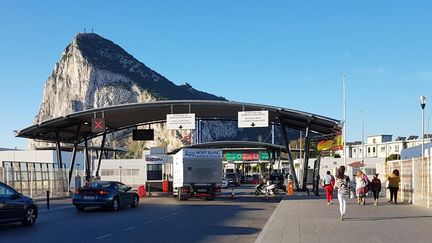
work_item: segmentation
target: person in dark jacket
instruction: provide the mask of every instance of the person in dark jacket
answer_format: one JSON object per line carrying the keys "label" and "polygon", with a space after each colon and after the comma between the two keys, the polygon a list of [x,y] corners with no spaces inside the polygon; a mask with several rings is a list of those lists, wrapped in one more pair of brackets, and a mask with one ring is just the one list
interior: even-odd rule
{"label": "person in dark jacket", "polygon": [[377,178],[379,174],[377,172],[374,176],[374,177],[371,182],[371,189],[373,193],[374,197],[374,204],[375,206],[378,205],[379,194],[381,190],[381,180]]}

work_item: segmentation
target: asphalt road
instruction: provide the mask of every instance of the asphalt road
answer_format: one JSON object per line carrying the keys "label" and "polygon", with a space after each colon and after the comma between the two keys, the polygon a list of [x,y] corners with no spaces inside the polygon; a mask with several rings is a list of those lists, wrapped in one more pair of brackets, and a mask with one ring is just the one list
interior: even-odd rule
{"label": "asphalt road", "polygon": [[231,198],[231,190],[224,190],[218,199],[214,201],[207,201],[199,199],[192,199],[188,201],[179,201],[174,198],[158,198],[152,197],[142,199],[138,208],[124,208],[116,212],[95,208],[80,212],[76,211],[74,207],[70,205],[70,200],[55,201],[50,210],[43,209],[44,205],[40,204],[41,211],[37,223],[32,227],[23,227],[19,224],[5,225],[0,225],[0,242],[41,242],[45,243],[52,242],[211,242],[254,242],[280,200],[280,196],[267,199],[251,195],[252,187],[243,187],[235,189],[236,194],[235,199]]}

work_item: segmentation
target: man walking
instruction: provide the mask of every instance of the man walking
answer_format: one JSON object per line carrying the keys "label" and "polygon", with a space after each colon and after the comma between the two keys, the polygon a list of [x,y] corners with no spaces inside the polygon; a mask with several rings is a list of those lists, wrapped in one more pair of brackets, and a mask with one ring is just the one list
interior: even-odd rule
{"label": "man walking", "polygon": [[326,174],[323,179],[323,187],[325,188],[326,194],[327,204],[333,204],[333,188],[335,183],[335,179],[333,175],[331,175],[330,171],[327,171]]}

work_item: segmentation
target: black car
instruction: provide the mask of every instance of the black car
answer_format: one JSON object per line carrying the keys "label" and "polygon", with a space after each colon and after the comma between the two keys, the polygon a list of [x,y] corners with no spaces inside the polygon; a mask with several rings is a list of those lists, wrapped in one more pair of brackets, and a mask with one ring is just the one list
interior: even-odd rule
{"label": "black car", "polygon": [[38,206],[31,198],[24,196],[20,193],[19,193],[11,187],[5,184],[0,182],[0,223],[8,223],[21,222],[25,226],[31,226],[35,223],[38,216]]}
{"label": "black car", "polygon": [[228,182],[228,186],[239,186],[240,184],[239,178],[237,174],[235,173],[226,173],[225,177]]}
{"label": "black car", "polygon": [[75,206],[78,211],[83,211],[87,207],[105,207],[109,208],[114,211],[118,210],[122,206],[129,205],[134,208],[139,205],[139,197],[136,192],[132,192],[130,187],[120,182],[110,181],[95,181],[90,183],[86,186],[80,188],[76,190],[73,196],[72,202]]}

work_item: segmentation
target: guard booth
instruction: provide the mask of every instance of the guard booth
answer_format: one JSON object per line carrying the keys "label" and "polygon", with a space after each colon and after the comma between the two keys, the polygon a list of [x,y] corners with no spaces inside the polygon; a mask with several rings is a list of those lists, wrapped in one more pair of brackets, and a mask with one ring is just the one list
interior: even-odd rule
{"label": "guard booth", "polygon": [[141,185],[145,185],[148,191],[153,192],[157,191],[162,193],[163,189],[163,180],[172,181],[172,163],[169,162],[164,149],[162,153],[152,149],[149,151],[143,151],[143,159],[119,159],[101,160],[101,180],[119,181],[132,187],[137,188]]}

